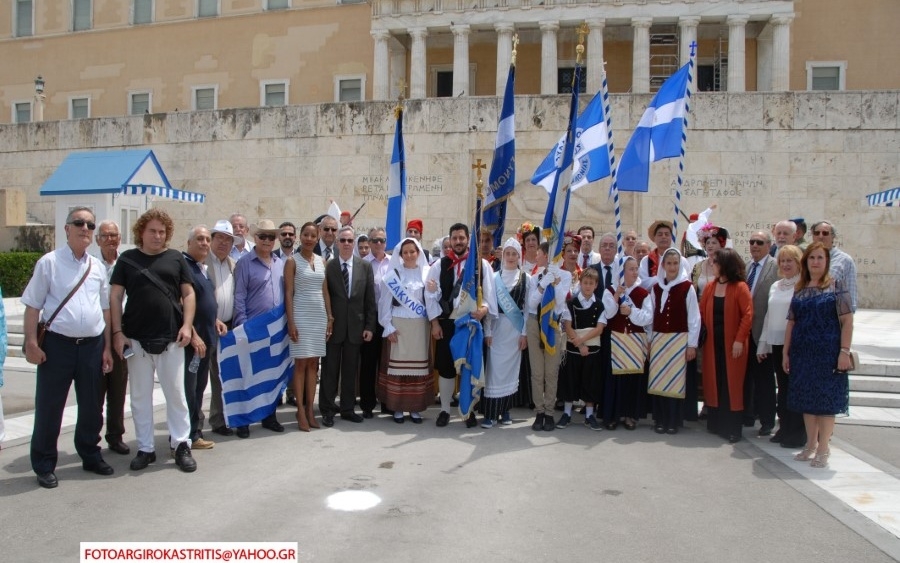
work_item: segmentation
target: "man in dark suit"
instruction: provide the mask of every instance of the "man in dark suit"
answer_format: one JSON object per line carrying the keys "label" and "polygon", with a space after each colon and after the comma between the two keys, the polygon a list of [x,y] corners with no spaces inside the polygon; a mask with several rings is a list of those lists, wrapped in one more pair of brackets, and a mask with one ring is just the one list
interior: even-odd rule
{"label": "man in dark suit", "polygon": [[317,218],[316,222],[319,232],[319,241],[313,250],[315,254],[322,256],[325,262],[327,262],[336,256],[337,250],[335,241],[338,230],[338,223],[336,218],[326,214]]}
{"label": "man in dark suit", "polygon": [[[326,360],[319,395],[319,407],[325,426],[334,426],[334,416],[339,410],[342,419],[360,423],[364,418],[354,412],[356,381],[358,371],[361,343],[371,341],[377,324],[377,314],[373,271],[369,263],[353,255],[355,237],[352,227],[346,226],[338,230],[338,256],[327,263],[325,272],[327,285],[330,296],[333,322],[331,335],[327,335]],[[340,408],[335,402],[340,380]]]}
{"label": "man in dark suit", "polygon": [[749,240],[751,259],[746,262],[747,280],[753,299],[753,321],[749,345],[748,362],[744,388],[744,426],[753,426],[757,415],[760,420],[759,436],[769,436],[775,424],[776,398],[776,391],[774,367],[771,363],[771,357],[759,361],[756,352],[768,306],[769,288],[779,278],[776,260],[768,255],[772,240],[769,232],[757,231],[750,234]]}

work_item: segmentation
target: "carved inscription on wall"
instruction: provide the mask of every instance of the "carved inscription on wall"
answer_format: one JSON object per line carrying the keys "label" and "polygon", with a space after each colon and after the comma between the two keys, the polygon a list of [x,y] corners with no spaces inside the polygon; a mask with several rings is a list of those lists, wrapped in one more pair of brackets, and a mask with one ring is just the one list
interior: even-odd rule
{"label": "carved inscription on wall", "polygon": [[[687,176],[683,178],[682,187],[682,196],[687,197],[720,198],[729,198],[740,197],[769,187],[766,177],[749,175],[736,175],[734,176]],[[675,194],[678,186],[677,177],[672,179],[669,186],[671,195]]]}
{"label": "carved inscription on wall", "polygon": [[[386,201],[388,197],[390,179],[388,175],[367,175],[361,177],[361,181],[353,190],[354,195],[361,197],[365,201]],[[410,199],[420,195],[443,195],[444,175],[436,174],[434,175],[407,175],[407,194]]]}

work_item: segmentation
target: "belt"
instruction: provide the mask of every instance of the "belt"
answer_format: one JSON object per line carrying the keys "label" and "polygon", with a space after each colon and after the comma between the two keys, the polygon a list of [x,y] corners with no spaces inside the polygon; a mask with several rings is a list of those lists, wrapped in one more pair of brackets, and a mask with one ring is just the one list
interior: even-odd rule
{"label": "belt", "polygon": [[102,335],[93,336],[87,337],[71,337],[50,331],[47,332],[55,337],[70,343],[77,345],[86,344],[94,342],[96,339],[101,338]]}

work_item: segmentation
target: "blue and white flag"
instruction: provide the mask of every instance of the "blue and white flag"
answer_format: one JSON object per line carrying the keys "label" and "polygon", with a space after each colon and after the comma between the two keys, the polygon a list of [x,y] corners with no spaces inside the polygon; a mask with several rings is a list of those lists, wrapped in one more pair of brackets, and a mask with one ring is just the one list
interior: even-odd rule
{"label": "blue and white flag", "polygon": [[488,229],[492,232],[494,248],[501,246],[506,214],[507,200],[512,196],[515,186],[515,134],[514,111],[514,93],[515,65],[510,65],[498,128],[494,156],[489,175],[488,191],[485,198],[483,208],[483,227]]}
{"label": "blue and white flag", "polygon": [[387,217],[385,226],[387,241],[387,248],[392,248],[401,241],[405,234],[407,190],[407,183],[405,163],[405,152],[402,131],[402,122],[403,110],[399,106],[396,110],[396,124],[394,141],[389,174],[389,183]]}
{"label": "blue and white flag", "polygon": [[293,369],[293,363],[289,353],[289,342],[284,305],[283,304],[268,312],[257,316],[219,338],[218,353],[225,417],[229,427],[245,426],[260,421],[275,412],[277,401],[284,389]]}
{"label": "blue and white flag", "polygon": [[[573,158],[575,163],[572,173],[570,190],[574,191],[587,184],[610,176],[610,161],[608,143],[609,134],[606,117],[604,113],[604,103],[602,92],[598,92],[578,118],[576,128]],[[556,159],[563,149],[565,134],[536,170],[531,180],[533,184],[543,186],[548,193],[552,191],[556,173]]]}
{"label": "blue and white flag", "polygon": [[618,190],[647,192],[649,187],[650,163],[669,158],[681,156],[690,77],[690,62],[666,80],[644,113],[627,146],[618,165],[616,181]]}

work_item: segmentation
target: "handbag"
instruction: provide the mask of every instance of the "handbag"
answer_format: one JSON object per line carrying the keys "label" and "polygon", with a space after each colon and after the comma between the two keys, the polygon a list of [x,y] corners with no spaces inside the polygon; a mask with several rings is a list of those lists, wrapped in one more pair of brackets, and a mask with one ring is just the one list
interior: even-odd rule
{"label": "handbag", "polygon": [[[89,259],[87,269],[78,282],[62,301],[47,321],[39,321],[36,328],[37,334],[37,341],[39,348],[41,348],[47,331],[56,317],[62,309],[84,283],[91,272],[92,263]],[[22,352],[25,353],[25,345],[23,342],[22,347]]]}

